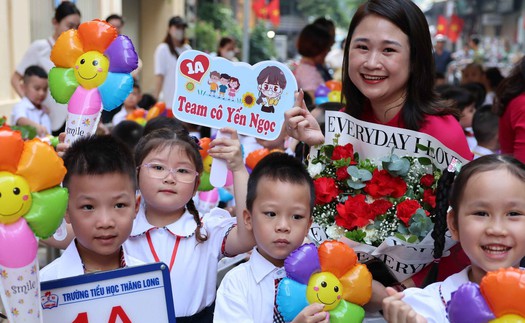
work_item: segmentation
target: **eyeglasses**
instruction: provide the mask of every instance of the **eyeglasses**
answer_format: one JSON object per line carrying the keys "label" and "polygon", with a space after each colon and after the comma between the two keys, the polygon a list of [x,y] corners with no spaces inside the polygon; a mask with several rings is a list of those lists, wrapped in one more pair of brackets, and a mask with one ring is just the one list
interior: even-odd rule
{"label": "eyeglasses", "polygon": [[192,183],[199,174],[197,171],[191,169],[183,168],[169,168],[164,165],[160,164],[152,163],[146,163],[136,168],[144,167],[147,169],[147,173],[150,177],[159,179],[163,179],[167,177],[169,173],[172,173],[176,181],[184,183]]}

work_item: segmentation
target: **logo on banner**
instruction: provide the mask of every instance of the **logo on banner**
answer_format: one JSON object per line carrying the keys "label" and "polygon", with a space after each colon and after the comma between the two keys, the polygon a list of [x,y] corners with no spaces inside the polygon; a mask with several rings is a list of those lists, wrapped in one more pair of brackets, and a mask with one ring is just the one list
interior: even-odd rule
{"label": "logo on banner", "polygon": [[59,299],[57,295],[55,294],[53,294],[49,291],[47,291],[41,298],[41,304],[43,309],[50,309],[58,306],[59,302]]}

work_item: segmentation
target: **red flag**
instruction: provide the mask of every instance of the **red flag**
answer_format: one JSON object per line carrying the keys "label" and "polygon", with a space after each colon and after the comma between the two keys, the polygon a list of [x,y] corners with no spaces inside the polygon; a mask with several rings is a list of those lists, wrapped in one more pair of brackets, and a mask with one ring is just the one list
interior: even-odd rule
{"label": "red flag", "polygon": [[439,15],[437,20],[436,35],[439,34],[446,36],[447,34],[447,27],[448,23],[446,18],[443,15]]}
{"label": "red flag", "polygon": [[461,34],[464,23],[463,19],[462,19],[456,15],[452,15],[450,19],[450,23],[448,31],[448,37],[452,42],[456,42],[460,35]]}
{"label": "red flag", "polygon": [[252,4],[252,8],[254,12],[256,17],[259,18],[264,19],[268,19],[267,12],[268,12],[266,6],[266,0],[254,0]]}
{"label": "red flag", "polygon": [[274,26],[278,26],[280,23],[280,1],[278,0],[271,0],[270,4],[268,5],[268,9],[269,19]]}

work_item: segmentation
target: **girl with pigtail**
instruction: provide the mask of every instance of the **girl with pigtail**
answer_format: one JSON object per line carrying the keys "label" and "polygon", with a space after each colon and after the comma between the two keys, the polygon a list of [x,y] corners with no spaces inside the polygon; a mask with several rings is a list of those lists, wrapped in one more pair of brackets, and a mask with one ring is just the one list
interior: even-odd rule
{"label": "girl with pigtail", "polygon": [[223,209],[213,209],[206,215],[199,214],[192,199],[200,183],[200,175],[203,170],[203,163],[197,142],[185,131],[174,131],[166,129],[155,130],[141,139],[135,149],[135,157],[139,187],[142,199],[141,207],[133,226],[131,235],[124,245],[125,252],[145,262],[163,262],[169,267],[172,286],[172,292],[177,322],[212,322],[216,289],[217,265],[222,256],[233,256],[250,250],[255,244],[252,234],[246,230],[242,216],[245,204],[248,174],[244,166],[240,144],[235,130],[225,127],[222,132],[231,135],[231,138],[218,138],[210,143],[209,156],[224,159],[233,174],[235,199],[238,211],[235,218]]}
{"label": "girl with pigtail", "polygon": [[[469,282],[479,283],[487,272],[509,267],[519,267],[520,261],[525,255],[525,182],[525,165],[513,157],[502,155],[486,155],[463,166],[456,179],[454,170],[446,170],[439,182],[437,214],[433,236],[435,243],[434,256],[436,260],[428,278],[429,285],[424,288],[409,288],[401,292],[387,287],[388,297],[383,300],[383,315],[388,322],[448,322],[446,305],[460,285]],[[445,232],[445,221],[453,239],[458,241],[472,264],[441,282],[431,283],[437,274],[438,264],[443,252]],[[450,205],[450,211],[446,211]]]}

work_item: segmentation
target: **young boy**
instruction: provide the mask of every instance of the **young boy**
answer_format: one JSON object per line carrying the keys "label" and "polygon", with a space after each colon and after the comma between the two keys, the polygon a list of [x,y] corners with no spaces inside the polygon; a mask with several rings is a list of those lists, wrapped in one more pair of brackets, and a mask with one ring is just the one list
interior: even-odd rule
{"label": "young boy", "polygon": [[43,137],[51,133],[51,123],[47,108],[42,105],[42,102],[46,99],[48,86],[48,76],[44,69],[39,66],[33,65],[24,70],[23,83],[24,96],[20,102],[13,107],[12,116],[12,120],[13,124],[21,126],[24,125],[35,127],[39,137]]}
{"label": "young boy", "polygon": [[472,151],[474,155],[474,160],[482,156],[490,154],[498,153],[499,147],[499,138],[498,134],[499,126],[499,116],[492,111],[492,105],[484,105],[475,112],[472,123],[472,127],[477,144]]}
{"label": "young boy", "polygon": [[141,98],[141,90],[139,84],[136,82],[134,82],[132,91],[127,97],[124,102],[120,111],[113,116],[112,122],[113,126],[117,125],[122,121],[126,119],[127,115],[131,113],[138,108],[138,103]]}
{"label": "young boy", "polygon": [[[248,322],[276,322],[274,314],[284,321],[275,306],[276,283],[285,276],[284,261],[288,255],[302,244],[312,222],[312,214],[315,198],[313,182],[303,165],[293,157],[283,153],[272,153],[261,160],[253,170],[249,178],[246,203],[247,210],[244,211],[244,221],[247,228],[253,232],[257,244],[253,251],[249,261],[236,267],[226,274],[218,289],[214,317],[215,323]],[[329,322],[328,312],[322,312],[323,304],[315,303],[304,308],[293,321],[294,322]]]}
{"label": "young boy", "polygon": [[142,264],[142,262],[124,254],[121,246],[130,234],[135,216],[139,209],[139,198],[136,198],[136,170],[130,150],[123,144],[109,136],[93,136],[82,138],[74,142],[63,157],[67,172],[62,185],[69,190],[68,207],[65,216],[66,222],[70,224],[75,234],[75,238],[60,257],[45,267],[39,272],[41,281],[56,279]]}

